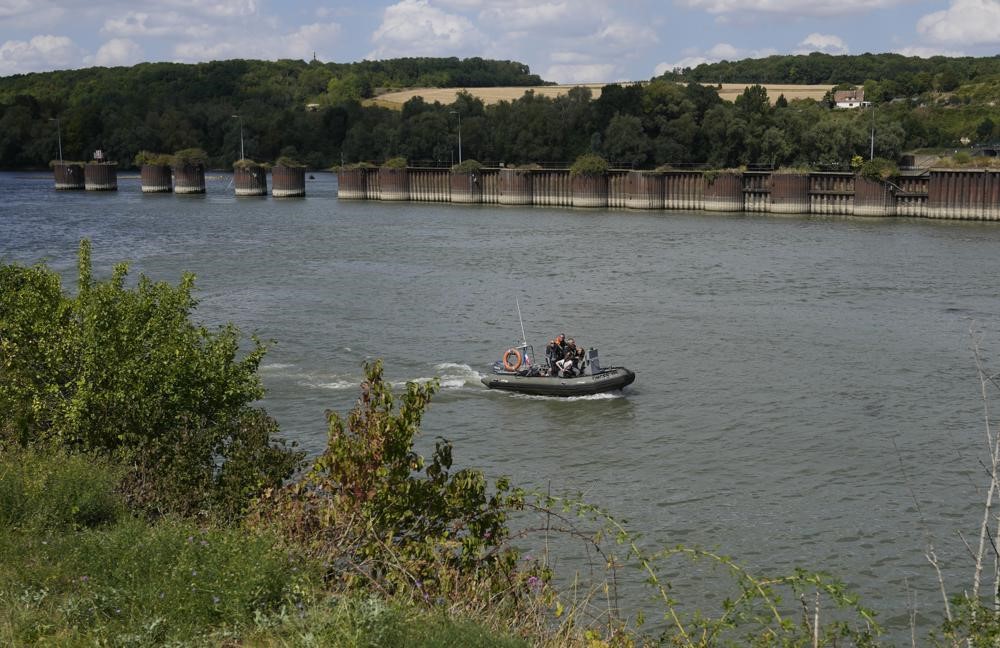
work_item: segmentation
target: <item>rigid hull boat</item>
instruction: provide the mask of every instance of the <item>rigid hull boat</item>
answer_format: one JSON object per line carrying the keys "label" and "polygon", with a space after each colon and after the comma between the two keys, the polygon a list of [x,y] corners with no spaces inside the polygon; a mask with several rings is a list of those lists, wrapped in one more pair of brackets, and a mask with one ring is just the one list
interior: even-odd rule
{"label": "rigid hull boat", "polygon": [[624,367],[614,367],[602,368],[599,363],[597,349],[591,349],[587,352],[581,374],[571,377],[564,377],[556,375],[545,375],[544,370],[532,364],[531,360],[533,356],[532,347],[526,344],[508,349],[503,358],[495,363],[491,374],[482,378],[481,382],[488,388],[533,395],[563,397],[582,396],[621,390],[635,381],[635,373]]}

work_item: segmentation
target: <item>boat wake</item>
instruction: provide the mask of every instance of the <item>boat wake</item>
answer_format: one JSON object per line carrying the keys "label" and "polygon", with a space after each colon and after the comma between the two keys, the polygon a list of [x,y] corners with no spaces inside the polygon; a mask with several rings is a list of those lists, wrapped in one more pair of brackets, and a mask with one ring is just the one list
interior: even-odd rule
{"label": "boat wake", "polygon": [[502,392],[492,391],[490,392],[507,395],[514,398],[532,400],[566,402],[613,400],[622,399],[626,397],[622,391],[612,392],[606,392],[587,395],[563,397],[559,396],[536,395],[522,394],[509,391]]}
{"label": "boat wake", "polygon": [[[270,377],[294,381],[298,386],[310,388],[337,391],[358,389],[363,378],[362,374],[328,374],[304,371],[292,364],[280,363],[270,363],[260,366],[261,373],[265,378]],[[390,381],[391,386],[397,390],[405,389],[407,382],[426,383],[435,377],[439,378],[441,390],[458,390],[473,386],[478,388],[483,375],[468,365],[459,363],[445,362],[433,366],[433,374],[402,380]]]}

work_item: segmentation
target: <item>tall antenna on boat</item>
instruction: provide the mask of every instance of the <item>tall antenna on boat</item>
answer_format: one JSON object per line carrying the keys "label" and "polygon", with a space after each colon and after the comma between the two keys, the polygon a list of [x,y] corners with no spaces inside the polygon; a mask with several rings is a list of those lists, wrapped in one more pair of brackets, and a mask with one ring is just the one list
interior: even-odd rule
{"label": "tall antenna on boat", "polygon": [[522,341],[525,346],[527,345],[526,338],[523,325],[523,320],[521,315],[521,311],[519,305],[519,300],[516,296],[516,302],[520,325],[522,333]]}

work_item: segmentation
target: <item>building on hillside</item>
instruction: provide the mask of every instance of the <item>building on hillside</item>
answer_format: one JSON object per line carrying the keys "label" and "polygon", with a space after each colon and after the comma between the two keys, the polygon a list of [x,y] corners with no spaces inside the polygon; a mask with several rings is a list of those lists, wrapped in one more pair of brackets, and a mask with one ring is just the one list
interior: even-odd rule
{"label": "building on hillside", "polygon": [[834,92],[834,103],[836,108],[852,109],[856,108],[867,107],[871,103],[864,100],[864,88],[858,88],[850,90],[840,90]]}

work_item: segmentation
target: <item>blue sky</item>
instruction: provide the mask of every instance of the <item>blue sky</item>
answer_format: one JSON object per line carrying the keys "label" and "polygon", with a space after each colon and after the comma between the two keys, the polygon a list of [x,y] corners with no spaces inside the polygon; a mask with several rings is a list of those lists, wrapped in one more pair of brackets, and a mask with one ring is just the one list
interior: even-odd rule
{"label": "blue sky", "polygon": [[295,58],[342,62],[405,56],[476,56],[523,61],[546,80],[568,83],[645,80],[665,69],[708,61],[816,51],[831,53],[897,52],[909,55],[994,55],[1000,48],[1000,0],[639,0],[416,0],[352,2],[301,0],[159,0],[152,2],[109,0],[0,0],[0,75],[102,65],[129,65],[142,61],[195,62],[230,58]]}

